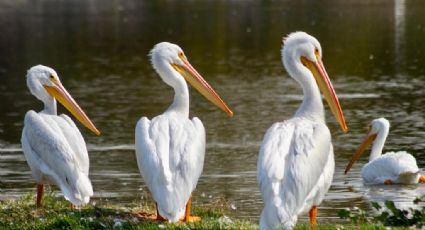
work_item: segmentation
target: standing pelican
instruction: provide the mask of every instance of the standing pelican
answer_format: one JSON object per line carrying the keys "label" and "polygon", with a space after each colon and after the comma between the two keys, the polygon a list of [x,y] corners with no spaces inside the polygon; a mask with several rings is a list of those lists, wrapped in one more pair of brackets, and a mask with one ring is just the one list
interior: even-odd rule
{"label": "standing pelican", "polygon": [[348,131],[339,102],[327,73],[322,62],[322,50],[319,42],[313,37],[303,32],[296,32],[288,35],[283,44],[282,53],[283,63],[289,75],[297,81],[302,87],[304,95],[303,102],[296,112],[295,116],[288,120],[276,123],[266,131],[261,147],[257,164],[257,176],[264,203],[260,219],[260,229],[274,229],[278,228],[291,229],[296,225],[297,216],[309,211],[311,224],[316,225],[317,207],[323,199],[331,184],[334,171],[334,156],[330,132],[325,122],[324,109],[319,89],[323,94],[344,132]]}
{"label": "standing pelican", "polygon": [[92,186],[88,177],[89,169],[89,160],[85,142],[80,132],[70,117],[64,114],[57,116],[56,99],[75,116],[79,121],[96,134],[99,135],[100,133],[76,102],[62,85],[57,74],[53,69],[38,64],[27,71],[27,85],[31,93],[44,103],[44,109],[38,113],[32,110],[28,111],[25,116],[21,142],[25,157],[35,179],[37,183],[37,195],[36,206],[40,207],[43,194],[43,185],[46,183],[53,183],[59,186],[65,198],[70,201],[73,205],[79,206],[88,203],[90,198],[93,194]]}
{"label": "standing pelican", "polygon": [[196,117],[189,119],[189,94],[186,80],[209,100],[224,111],[231,117],[233,113],[212,88],[191,65],[180,47],[174,44],[163,42],[156,45],[151,51],[151,63],[163,81],[174,89],[175,93],[173,103],[164,113],[150,120],[143,116],[137,123],[135,130],[136,154],[139,170],[153,197],[156,202],[158,220],[167,220],[171,222],[182,221],[195,221],[201,218],[190,216],[191,194],[195,188],[203,168],[205,149],[205,130],[201,121]]}
{"label": "standing pelican", "polygon": [[384,184],[388,185],[393,184],[410,184],[425,183],[425,176],[419,174],[419,169],[417,165],[416,160],[412,155],[404,151],[393,152],[389,152],[382,156],[382,151],[389,132],[390,124],[388,120],[384,118],[380,118],[372,121],[370,125],[368,133],[359,147],[352,157],[345,171],[346,175],[354,163],[371,143],[372,144],[372,148],[368,163],[363,167],[361,172],[363,180],[366,184]]}

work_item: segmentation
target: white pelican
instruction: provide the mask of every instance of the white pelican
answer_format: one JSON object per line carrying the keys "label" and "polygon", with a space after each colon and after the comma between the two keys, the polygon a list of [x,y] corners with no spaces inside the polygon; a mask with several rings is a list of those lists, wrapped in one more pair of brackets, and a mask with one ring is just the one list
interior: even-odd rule
{"label": "white pelican", "polygon": [[352,157],[345,171],[346,175],[354,163],[371,143],[372,144],[372,148],[368,163],[363,167],[361,172],[363,180],[366,184],[384,184],[388,185],[393,184],[410,184],[425,183],[425,176],[419,174],[419,169],[417,165],[416,160],[412,155],[404,151],[393,152],[389,152],[383,155],[382,152],[385,142],[389,132],[390,124],[388,120],[384,118],[380,118],[372,121],[369,127],[368,133],[359,147]]}
{"label": "white pelican", "polygon": [[189,119],[189,94],[186,80],[209,100],[224,111],[231,117],[233,113],[212,88],[192,66],[179,46],[167,42],[157,43],[150,53],[152,65],[163,81],[174,89],[175,93],[173,103],[164,113],[150,120],[146,117],[142,117],[138,122],[135,129],[136,154],[139,170],[153,197],[156,202],[157,212],[157,220],[166,220],[170,222],[185,221],[198,221],[199,217],[190,216],[191,194],[195,187],[203,169],[205,150],[205,130],[201,121],[196,117]]}
{"label": "white pelican", "polygon": [[24,125],[21,142],[25,157],[35,179],[37,183],[37,195],[36,206],[40,207],[43,194],[43,185],[46,183],[53,183],[59,186],[65,198],[70,201],[73,205],[80,206],[89,202],[90,197],[93,193],[92,185],[88,177],[89,169],[89,160],[85,142],[80,132],[70,117],[64,114],[57,116],[56,99],[75,116],[79,121],[96,134],[101,134],[67,91],[61,83],[57,74],[53,69],[38,64],[27,71],[27,85],[31,93],[44,103],[44,109],[38,113],[32,110],[28,111],[25,116]]}
{"label": "white pelican", "polygon": [[309,211],[311,224],[316,225],[317,207],[323,199],[331,184],[334,171],[334,155],[330,132],[325,122],[324,109],[319,89],[323,94],[344,132],[348,131],[339,102],[327,73],[322,62],[322,50],[318,40],[304,32],[296,32],[288,35],[283,41],[282,56],[283,63],[289,75],[297,81],[302,87],[304,95],[303,102],[296,112],[295,116],[288,120],[276,123],[266,131],[261,147],[257,164],[257,176],[264,203],[260,219],[260,229],[292,229],[296,224],[297,216]]}

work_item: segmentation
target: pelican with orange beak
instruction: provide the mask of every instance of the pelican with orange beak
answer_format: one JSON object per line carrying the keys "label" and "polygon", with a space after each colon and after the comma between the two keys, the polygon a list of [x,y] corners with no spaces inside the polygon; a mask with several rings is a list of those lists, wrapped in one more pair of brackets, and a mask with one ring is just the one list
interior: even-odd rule
{"label": "pelican with orange beak", "polygon": [[322,201],[331,184],[335,166],[333,149],[330,132],[325,122],[324,108],[320,92],[321,91],[344,132],[348,131],[341,107],[329,77],[322,62],[322,51],[321,46],[317,39],[303,32],[290,33],[284,40],[282,51],[282,61],[289,75],[297,81],[303,89],[304,97],[301,105],[291,119],[276,123],[269,128],[264,137],[261,147],[257,164],[257,176],[264,204],[260,219],[260,229],[292,229],[296,224],[298,215],[309,212],[311,226],[316,224],[317,207]]}
{"label": "pelican with orange beak", "polygon": [[138,122],[135,129],[135,138],[136,154],[139,170],[156,203],[157,211],[156,220],[166,220],[170,222],[185,221],[196,221],[201,218],[190,215],[191,201],[191,195],[196,186],[203,169],[205,150],[205,130],[201,121],[196,117],[189,119],[189,93],[186,81],[188,82],[210,101],[232,117],[233,113],[214,90],[192,66],[181,48],[177,45],[166,42],[162,42],[154,46],[150,53],[152,65],[163,81],[174,89],[174,100],[170,107],[162,114],[150,120],[146,117],[142,117]]}
{"label": "pelican with orange beak", "polygon": [[392,152],[388,152],[382,156],[382,151],[387,137],[389,133],[390,124],[388,120],[384,118],[380,118],[372,121],[369,127],[369,131],[361,144],[353,155],[346,168],[345,173],[346,175],[356,160],[360,158],[361,154],[366,150],[368,146],[372,144],[372,148],[368,163],[364,165],[361,172],[363,180],[365,184],[383,184],[387,185],[396,184],[410,184],[425,183],[425,176],[419,174],[419,169],[417,165],[416,160],[413,156],[405,151]]}
{"label": "pelican with orange beak", "polygon": [[33,176],[37,183],[37,195],[36,206],[40,208],[44,189],[44,184],[49,183],[56,184],[61,190],[65,198],[70,201],[73,205],[80,206],[88,203],[93,193],[92,185],[88,176],[89,172],[89,160],[85,142],[79,130],[69,116],[63,114],[59,116],[57,114],[56,99],[67,109],[85,126],[97,135],[101,134],[100,133],[77,103],[62,85],[56,72],[51,68],[41,65],[37,65],[28,70],[27,75],[27,85],[31,93],[44,103],[44,109],[38,113],[32,110],[28,111],[25,116],[21,141],[24,154]]}

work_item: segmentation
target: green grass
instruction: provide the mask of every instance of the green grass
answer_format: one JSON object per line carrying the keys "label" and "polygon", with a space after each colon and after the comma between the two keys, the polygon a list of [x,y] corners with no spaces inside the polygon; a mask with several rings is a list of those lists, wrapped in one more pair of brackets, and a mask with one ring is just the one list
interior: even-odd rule
{"label": "green grass", "polygon": [[99,202],[95,205],[88,205],[79,209],[72,209],[69,202],[61,198],[54,197],[50,192],[43,197],[43,208],[37,209],[35,206],[35,199],[34,195],[27,195],[17,200],[0,201],[0,229],[84,229],[188,229],[258,229],[258,225],[242,220],[234,220],[225,215],[222,209],[217,208],[217,203],[210,206],[195,207],[192,214],[203,217],[200,222],[192,223],[183,223],[171,224],[163,222],[157,222],[138,217],[136,213],[143,212],[154,213],[153,209],[145,204],[130,204],[124,207],[109,204],[106,202]]}
{"label": "green grass", "polygon": [[[318,227],[313,229],[318,230],[387,230],[390,228],[385,227],[384,225],[378,224],[374,224],[368,223],[370,224],[332,224],[318,225]],[[311,228],[307,225],[299,225],[294,229],[297,230],[310,230],[313,228]],[[390,229],[395,230],[410,230],[413,228],[403,227],[391,227]]]}
{"label": "green grass", "polygon": [[[136,214],[141,212],[154,213],[153,208],[139,202],[135,202],[124,206],[112,205],[105,201],[99,200],[95,205],[88,205],[79,209],[72,209],[69,202],[61,198],[55,197],[52,192],[46,192],[43,202],[44,207],[39,209],[35,208],[35,199],[34,195],[27,195],[17,200],[0,201],[0,229],[66,229],[157,229],[259,229],[258,223],[254,223],[247,220],[234,219],[227,216],[225,210],[226,203],[222,200],[216,201],[206,205],[196,206],[193,210],[193,214],[202,217],[202,221],[195,223],[182,223],[172,224],[152,221],[145,218],[139,218]],[[319,225],[313,229],[322,230],[339,230],[343,229],[352,230],[381,230],[389,229],[379,222],[355,223],[347,220],[341,224],[328,224]],[[310,230],[310,225],[300,224],[294,229],[299,230]],[[390,229],[404,230],[410,229],[406,227],[398,227]]]}

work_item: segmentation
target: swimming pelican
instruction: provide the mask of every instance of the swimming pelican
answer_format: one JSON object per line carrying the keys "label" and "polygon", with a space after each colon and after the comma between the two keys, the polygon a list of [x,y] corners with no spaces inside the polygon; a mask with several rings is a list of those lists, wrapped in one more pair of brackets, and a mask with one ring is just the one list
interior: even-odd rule
{"label": "swimming pelican", "polygon": [[383,155],[382,152],[385,142],[389,132],[390,124],[388,120],[384,118],[380,118],[372,121],[370,125],[368,133],[359,147],[352,157],[345,171],[346,175],[354,163],[371,143],[372,144],[372,148],[368,163],[363,167],[361,172],[363,180],[366,184],[384,184],[388,185],[393,184],[410,184],[425,183],[425,176],[419,174],[419,169],[417,165],[416,160],[412,155],[404,151],[393,152],[389,152]]}
{"label": "swimming pelican", "polygon": [[291,229],[295,226],[298,215],[309,212],[311,225],[316,225],[317,207],[323,199],[331,184],[335,166],[333,149],[330,132],[325,122],[324,109],[320,93],[322,92],[344,132],[348,131],[339,102],[327,73],[322,62],[322,50],[318,40],[304,32],[296,32],[288,35],[283,41],[282,56],[283,63],[289,75],[293,78],[303,87],[304,98],[294,117],[283,122],[276,123],[269,128],[264,137],[261,147],[257,164],[257,176],[264,203],[260,219],[260,229]]}
{"label": "swimming pelican", "polygon": [[167,42],[157,43],[150,53],[152,65],[163,81],[175,90],[174,100],[170,107],[162,114],[150,120],[146,117],[142,117],[137,124],[135,130],[136,154],[139,170],[153,197],[156,202],[157,212],[157,220],[166,220],[170,222],[185,221],[198,221],[199,217],[190,216],[191,194],[195,187],[203,169],[205,150],[205,130],[201,121],[196,117],[189,119],[189,94],[186,80],[209,100],[224,111],[231,117],[233,113],[213,89],[191,65],[180,47]]}
{"label": "swimming pelican", "polygon": [[27,75],[27,85],[31,93],[44,103],[44,109],[38,113],[32,110],[28,111],[25,116],[21,141],[24,154],[33,176],[37,183],[37,193],[36,206],[40,207],[43,194],[44,183],[53,183],[59,186],[65,198],[70,201],[73,205],[80,206],[89,202],[90,197],[93,193],[92,185],[88,177],[89,169],[89,160],[85,142],[80,132],[70,117],[64,114],[57,116],[56,99],[66,108],[84,125],[97,135],[101,134],[100,133],[76,102],[62,85],[56,72],[51,68],[41,65],[37,65],[28,70]]}

